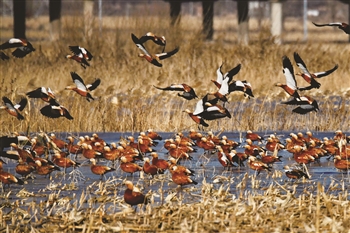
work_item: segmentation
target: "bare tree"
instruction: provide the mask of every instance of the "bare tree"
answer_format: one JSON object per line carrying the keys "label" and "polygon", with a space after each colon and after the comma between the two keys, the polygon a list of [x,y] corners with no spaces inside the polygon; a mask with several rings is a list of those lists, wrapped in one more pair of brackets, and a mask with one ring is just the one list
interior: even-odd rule
{"label": "bare tree", "polygon": [[25,31],[26,33],[26,28],[25,24],[26,20],[25,15],[26,17],[26,1],[24,0],[13,0],[13,9],[14,29],[14,37],[17,38],[26,38]]}
{"label": "bare tree", "polygon": [[60,38],[61,32],[61,2],[62,4],[61,0],[50,0],[49,3],[49,8],[50,26],[50,32],[51,40],[56,40]]}

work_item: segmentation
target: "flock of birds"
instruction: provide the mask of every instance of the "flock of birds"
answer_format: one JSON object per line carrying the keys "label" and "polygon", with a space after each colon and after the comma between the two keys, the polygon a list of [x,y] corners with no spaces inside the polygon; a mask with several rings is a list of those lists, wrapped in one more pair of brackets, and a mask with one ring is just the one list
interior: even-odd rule
{"label": "flock of birds", "polygon": [[[24,181],[35,174],[46,177],[55,171],[66,170],[71,168],[75,171],[88,161],[92,174],[99,176],[101,181],[107,173],[121,171],[125,174],[133,174],[143,172],[146,176],[146,180],[162,174],[169,174],[172,182],[181,187],[188,185],[196,185],[197,181],[192,178],[196,176],[196,167],[181,166],[182,161],[199,159],[199,154],[205,155],[213,162],[222,165],[224,171],[247,166],[258,174],[263,171],[271,172],[274,168],[273,163],[281,162],[284,156],[278,155],[281,150],[288,151],[292,156],[293,164],[284,166],[285,175],[290,179],[310,179],[311,177],[307,168],[308,164],[320,162],[321,158],[333,159],[335,168],[344,172],[350,170],[350,136],[346,136],[341,130],[336,131],[333,138],[326,138],[320,139],[314,136],[311,132],[290,134],[284,141],[275,134],[271,134],[266,138],[249,130],[245,134],[245,145],[224,136],[216,135],[210,131],[205,134],[195,130],[190,130],[187,136],[180,132],[164,140],[159,133],[150,129],[145,132],[140,132],[136,140],[133,136],[122,138],[117,142],[106,143],[106,141],[95,133],[90,136],[81,136],[76,139],[69,135],[66,139],[59,138],[54,134],[41,133],[30,138],[24,135],[4,136],[0,138],[1,149],[0,154],[0,181],[5,185],[15,184],[24,185]],[[127,188],[124,194],[125,202],[131,205],[146,203],[145,195],[137,191],[131,181],[125,181]],[[15,171],[20,177],[5,171],[5,158],[16,163]],[[161,150],[167,150],[161,153],[157,152],[154,147],[162,141],[163,143]],[[103,160],[107,164],[100,164]]]}
{"label": "flock of birds", "polygon": [[[281,160],[278,151],[284,149],[288,150],[298,164],[307,164],[313,162],[326,155],[334,157],[334,164],[337,169],[348,170],[350,166],[348,159],[349,149],[349,137],[335,135],[334,140],[319,140],[311,135],[307,138],[294,134],[283,143],[277,138],[272,136],[268,138],[265,147],[255,146],[254,141],[262,142],[262,138],[251,132],[247,132],[247,139],[244,152],[237,153],[235,149],[239,144],[226,138],[215,137],[212,133],[204,136],[195,131],[191,131],[189,137],[185,137],[182,133],[178,133],[174,139],[165,140],[164,146],[168,151],[170,161],[158,158],[158,154],[152,147],[161,137],[153,131],[148,131],[147,134],[140,134],[137,140],[132,137],[120,142],[118,147],[115,143],[108,145],[95,134],[91,137],[82,137],[76,145],[73,138],[69,137],[67,142],[57,139],[54,135],[42,137],[42,143],[35,138],[27,139],[27,146],[21,147],[18,143],[19,136],[15,139],[5,136],[1,138],[1,156],[19,161],[15,171],[22,176],[22,179],[4,171],[3,166],[4,161],[0,159],[0,179],[3,184],[9,184],[14,183],[23,184],[23,178],[34,172],[40,175],[47,175],[56,170],[71,167],[76,168],[81,164],[68,156],[80,154],[91,162],[91,172],[102,177],[108,172],[114,172],[116,168],[98,164],[99,160],[120,161],[120,167],[124,172],[131,173],[142,171],[153,176],[169,170],[171,174],[173,182],[181,186],[198,183],[191,178],[194,171],[181,165],[177,161],[185,159],[191,159],[191,152],[196,151],[195,147],[202,148],[206,151],[215,151],[218,156],[218,161],[225,167],[244,166],[245,161],[251,169],[255,170],[258,174],[263,170],[272,170],[271,164]],[[218,119],[226,117],[231,118],[231,114],[225,106],[228,101],[228,96],[231,92],[240,91],[249,98],[254,97],[251,84],[245,80],[232,80],[241,68],[241,63],[226,72],[222,72],[223,63],[216,71],[217,76],[216,80],[212,80],[218,91],[209,92],[197,102],[194,111],[187,109],[183,110],[200,126],[207,127],[206,121]],[[322,86],[317,80],[330,74],[337,69],[338,65],[328,70],[314,73],[310,72],[299,54],[295,52],[294,57],[295,62],[301,71],[300,75],[310,85],[305,87],[298,87],[295,79],[293,65],[287,56],[282,57],[283,71],[286,80],[286,84],[279,83],[275,86],[282,87],[293,99],[281,103],[299,106],[291,110],[299,115],[319,110],[317,101],[307,95],[300,95],[299,92]],[[131,39],[140,50],[139,57],[158,67],[162,67],[161,61],[174,55],[179,51],[179,47],[165,53],[166,38],[149,32],[139,38],[131,33]],[[54,93],[50,88],[41,87],[25,94],[30,98],[39,98],[49,104],[39,110],[46,117],[55,118],[64,117],[72,121],[73,118],[67,109],[59,103]],[[2,50],[16,48],[11,54],[15,57],[22,58],[35,50],[31,43],[25,39],[13,38],[0,45],[0,59],[5,60],[10,59]],[[70,72],[74,85],[66,87],[65,90],[72,90],[90,101],[94,100],[91,91],[95,90],[100,84],[102,80],[96,79],[92,84],[85,84],[83,79],[75,72]],[[79,46],[69,46],[71,53],[65,57],[76,61],[85,69],[89,66],[93,56],[87,49]],[[4,95],[2,98],[4,105],[0,107],[19,120],[25,119],[21,113],[28,103],[27,98],[22,98],[19,103],[14,103]],[[192,87],[187,84],[172,84],[166,87],[154,87],[163,91],[177,91],[179,96],[187,100],[199,98]],[[137,192],[131,181],[126,181],[127,189],[124,196],[127,203],[134,205],[146,202],[144,195]],[[309,178],[309,174],[299,168],[286,168],[286,175],[290,178],[298,179],[302,177]],[[155,54],[148,51],[145,45],[146,41],[152,41],[163,48],[162,52]],[[349,35],[349,24],[342,23],[314,24],[319,27],[328,26],[336,26]],[[3,151],[6,145],[14,149]],[[152,156],[152,161],[144,155],[148,153]],[[42,158],[43,155],[50,156],[49,160]],[[139,165],[136,161],[143,161],[143,166]]]}
{"label": "flock of birds", "polygon": [[[224,74],[222,70],[223,63],[217,70],[217,76],[216,80],[211,80],[218,89],[216,91],[208,93],[198,101],[193,111],[186,109],[184,110],[199,126],[206,127],[208,126],[207,120],[213,120],[227,117],[231,119],[231,114],[225,106],[229,93],[236,91],[242,91],[247,98],[254,97],[251,83],[245,80],[233,80],[233,77],[241,70],[241,63]],[[286,80],[286,84],[278,83],[275,85],[282,88],[293,98],[281,104],[294,105],[298,106],[291,111],[300,114],[305,114],[313,111],[317,112],[319,108],[317,101],[308,95],[300,95],[298,92],[320,87],[320,83],[317,80],[330,74],[338,68],[337,64],[331,69],[321,72],[311,73],[302,59],[299,54],[295,52],[294,59],[301,72],[299,75],[310,85],[305,87],[298,87],[294,74],[293,66],[289,58],[285,56],[282,58],[283,70]],[[135,35],[131,34],[132,40],[141,52],[138,56],[145,59],[150,63],[158,67],[162,67],[161,61],[174,55],[179,51],[179,46],[168,52],[164,52],[166,45],[166,40],[164,36],[158,36],[153,33],[149,32],[139,38]],[[53,91],[48,87],[40,87],[35,90],[25,93],[30,98],[39,98],[49,104],[40,109],[41,114],[47,117],[54,118],[64,117],[70,120],[74,119],[68,109],[59,103]],[[2,51],[7,49],[16,48],[12,53],[13,56],[22,58],[35,50],[30,42],[26,39],[12,38],[10,40],[0,45],[1,59],[6,60],[10,58]],[[65,90],[72,90],[84,97],[89,101],[94,100],[91,94],[101,83],[101,79],[97,79],[91,84],[85,84],[83,79],[75,72],[71,72],[71,76],[75,85],[66,87]],[[65,57],[71,59],[79,63],[85,69],[89,66],[93,56],[87,49],[79,46],[69,46],[71,53]],[[154,87],[163,91],[177,91],[179,96],[187,100],[190,100],[199,98],[193,88],[185,83],[180,84],[172,84],[166,87]],[[10,99],[5,96],[2,98],[4,105],[0,107],[19,120],[23,120],[24,116],[21,113],[27,104],[27,98],[22,98],[19,103],[12,103]],[[349,24],[341,23],[317,24],[313,24],[318,27],[331,26],[336,26],[343,30],[345,33],[349,34]],[[152,53],[146,48],[145,43],[151,41],[163,48],[161,53]]]}

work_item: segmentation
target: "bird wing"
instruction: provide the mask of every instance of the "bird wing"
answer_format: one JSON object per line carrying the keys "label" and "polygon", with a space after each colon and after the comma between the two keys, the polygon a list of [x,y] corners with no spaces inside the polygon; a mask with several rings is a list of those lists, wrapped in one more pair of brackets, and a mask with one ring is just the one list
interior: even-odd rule
{"label": "bird wing", "polygon": [[132,33],[131,32],[131,36],[133,41],[138,48],[146,55],[151,56],[150,54],[142,44],[138,38]]}
{"label": "bird wing", "polygon": [[176,47],[175,49],[169,52],[158,54],[155,55],[161,60],[166,59],[164,58],[168,58],[175,54],[179,51],[179,47]]}
{"label": "bird wing", "polygon": [[204,110],[204,104],[205,104],[203,100],[204,99],[200,99],[196,104],[195,111],[194,109],[193,115],[197,115],[203,112]]}
{"label": "bird wing", "polygon": [[11,110],[14,110],[14,106],[12,102],[8,98],[4,96],[2,99],[6,107]]}
{"label": "bird wing", "polygon": [[40,87],[32,91],[26,93],[26,95],[30,98],[40,98],[44,95],[47,94],[46,88],[44,87]]}
{"label": "bird wing", "polygon": [[78,74],[74,72],[70,72],[71,74],[71,78],[72,76],[73,81],[78,89],[83,90],[87,90],[87,88],[83,80]]}
{"label": "bird wing", "polygon": [[90,91],[94,90],[95,89],[100,85],[101,81],[100,79],[96,79],[93,83],[86,86],[86,88]]}
{"label": "bird wing", "polygon": [[318,78],[320,78],[328,75],[335,71],[338,67],[337,63],[332,69],[326,71],[314,73],[314,75]]}
{"label": "bird wing", "polygon": [[296,52],[294,52],[294,59],[297,65],[303,73],[310,77],[311,77],[311,75],[307,68],[307,67],[304,62],[301,58],[299,54]]}
{"label": "bird wing", "polygon": [[23,47],[18,47],[17,49],[12,52],[12,54],[14,57],[21,58],[25,57],[25,56],[33,51],[35,51],[29,47],[25,46],[21,46]]}
{"label": "bird wing", "polygon": [[8,60],[9,59],[9,55],[8,57],[4,52],[0,51],[0,56],[1,60]]}
{"label": "bird wing", "polygon": [[319,27],[328,26],[340,26],[343,24],[340,22],[336,22],[321,24],[319,24],[312,22],[315,26]]}
{"label": "bird wing", "polygon": [[283,56],[283,72],[285,76],[286,80],[286,85],[295,90],[297,89],[297,83],[294,74],[294,70],[292,64],[287,56]]}
{"label": "bird wing", "polygon": [[13,107],[17,109],[20,111],[21,111],[26,107],[27,103],[28,102],[26,98],[22,98],[20,102]]}
{"label": "bird wing", "polygon": [[230,78],[228,77],[224,77],[223,81],[222,81],[220,89],[217,91],[221,94],[225,96],[225,95],[229,94],[229,86]]}
{"label": "bird wing", "polygon": [[86,59],[86,60],[90,61],[93,57],[93,56],[87,49],[80,47],[79,47],[81,51]]}
{"label": "bird wing", "polygon": [[222,72],[221,69],[224,63],[222,63],[219,67],[216,72],[217,73],[217,77],[216,82],[221,85],[222,82],[224,77]]}
{"label": "bird wing", "polygon": [[310,112],[314,110],[314,107],[311,105],[302,105],[292,110],[293,112],[304,115],[305,114]]}
{"label": "bird wing", "polygon": [[181,84],[171,84],[170,86],[166,87],[163,88],[152,85],[156,88],[160,90],[176,91],[184,91],[184,86]]}
{"label": "bird wing", "polygon": [[69,46],[70,51],[74,54],[78,56],[81,54],[82,54],[82,52],[79,46]]}
{"label": "bird wing", "polygon": [[237,66],[233,68],[229,71],[226,73],[225,72],[224,78],[228,77],[229,79],[229,81],[230,83],[233,77],[234,76],[239,72],[241,68],[241,64],[238,64]]}

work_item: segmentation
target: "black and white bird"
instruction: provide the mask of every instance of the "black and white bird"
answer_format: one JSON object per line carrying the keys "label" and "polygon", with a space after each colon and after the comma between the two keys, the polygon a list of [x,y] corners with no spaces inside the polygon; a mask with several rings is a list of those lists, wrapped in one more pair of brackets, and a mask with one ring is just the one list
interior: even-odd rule
{"label": "black and white bird", "polygon": [[162,67],[162,65],[160,62],[160,61],[170,57],[177,53],[179,51],[179,47],[177,47],[173,50],[169,52],[164,52],[157,54],[153,54],[147,51],[147,50],[139,39],[133,34],[131,34],[132,39],[135,44],[142,52],[138,56],[145,59],[150,63],[158,67]]}
{"label": "black and white bird", "polygon": [[160,90],[169,91],[179,91],[183,93],[178,93],[178,96],[182,97],[188,100],[192,100],[193,99],[198,98],[198,97],[195,92],[193,88],[190,86],[184,83],[180,84],[172,84],[169,86],[163,88],[155,86],[154,87]]}
{"label": "black and white bird", "polygon": [[332,69],[324,71],[314,73],[310,73],[307,67],[304,62],[301,58],[299,54],[296,52],[294,52],[294,59],[297,65],[300,69],[302,72],[301,74],[297,73],[297,75],[300,75],[304,80],[310,84],[309,86],[305,87],[298,87],[298,90],[302,91],[305,90],[309,90],[315,88],[317,88],[318,89],[321,85],[316,79],[324,77],[334,72],[338,67],[337,63]]}
{"label": "black and white bird", "polygon": [[333,27],[337,27],[342,30],[347,34],[350,34],[350,25],[346,23],[340,22],[334,22],[323,24],[319,24],[312,22],[315,26],[320,27],[329,26]]}
{"label": "black and white bird", "polygon": [[26,106],[28,101],[26,98],[22,98],[19,103],[14,105],[11,101],[11,100],[4,96],[3,98],[2,96],[3,103],[4,101],[4,106],[0,106],[0,109],[4,109],[6,111],[11,115],[15,117],[19,120],[23,120],[24,118],[24,116],[19,112],[22,111]]}
{"label": "black and white bird", "polygon": [[55,99],[52,99],[48,102],[51,104],[44,106],[44,107],[40,109],[40,111],[42,114],[43,115],[50,118],[55,118],[64,117],[70,120],[73,120],[73,118],[70,114],[68,110],[63,106],[58,103]]}
{"label": "black and white bird", "polygon": [[[3,50],[12,48],[16,48],[12,53],[13,56],[18,58],[22,58],[26,56],[28,54],[36,50],[34,48],[32,45],[28,40],[20,38],[12,38],[0,45],[0,50]],[[1,59],[4,60],[8,60],[9,58],[5,53],[1,51],[0,56]]]}

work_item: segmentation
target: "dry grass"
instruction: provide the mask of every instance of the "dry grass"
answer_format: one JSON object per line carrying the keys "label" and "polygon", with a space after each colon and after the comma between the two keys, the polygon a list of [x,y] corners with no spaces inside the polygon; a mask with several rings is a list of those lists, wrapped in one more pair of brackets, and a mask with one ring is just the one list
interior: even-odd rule
{"label": "dry grass", "polygon": [[[302,30],[292,18],[286,20],[283,38],[286,43],[282,45],[273,44],[266,21],[259,26],[255,21],[251,19],[251,42],[248,46],[238,44],[236,36],[237,27],[235,18],[219,18],[215,20],[215,39],[211,42],[202,41],[199,37],[201,24],[200,18],[184,17],[179,28],[170,28],[167,20],[162,15],[148,18],[136,17],[131,18],[121,17],[104,18],[101,33],[95,20],[90,27],[93,33],[91,37],[84,36],[83,22],[80,18],[64,16],[62,39],[56,42],[48,42],[48,18],[44,17],[28,20],[27,36],[37,50],[23,59],[13,59],[0,63],[1,71],[0,96],[7,96],[14,101],[18,101],[26,92],[41,86],[47,86],[54,90],[60,103],[69,109],[75,120],[59,119],[46,119],[38,110],[46,104],[40,100],[32,100],[25,110],[26,121],[21,122],[1,111],[1,134],[16,131],[103,131],[143,131],[150,127],[160,131],[179,131],[196,127],[190,118],[182,112],[185,108],[194,109],[196,100],[186,101],[177,97],[175,93],[161,92],[152,86],[166,86],[172,83],[187,83],[195,89],[200,98],[210,91],[215,91],[215,86],[209,81],[216,78],[216,69],[224,61],[224,72],[241,62],[242,68],[236,79],[249,81],[252,85],[255,99],[244,99],[241,93],[230,93],[228,107],[234,118],[210,122],[210,129],[214,130],[223,129],[227,131],[252,130],[298,130],[307,129],[318,131],[346,130],[350,128],[349,109],[350,84],[349,77],[349,55],[350,45],[346,42],[348,38],[343,32],[329,28],[315,28],[309,24],[309,42],[302,42]],[[291,114],[292,107],[277,104],[287,98],[282,89],[274,86],[275,82],[285,82],[282,70],[282,56],[287,55],[292,59],[294,50],[298,52],[307,64],[310,70],[315,72],[331,68],[335,63],[339,64],[338,70],[333,74],[320,80],[322,87],[318,90],[312,90],[307,93],[319,101],[320,112],[302,116]],[[174,57],[163,61],[163,68],[158,68],[137,57],[139,52],[130,37],[130,32],[140,36],[149,30],[167,37],[169,50],[179,45],[181,51]],[[91,94],[97,99],[90,103],[75,93],[64,90],[65,86],[71,85],[70,71],[75,71],[88,83],[98,77],[102,79],[102,84]],[[69,53],[68,46],[77,44],[87,48],[95,55],[86,71],[73,61],[63,58]],[[12,37],[11,18],[2,18],[2,39]],[[300,86],[307,85],[305,81],[297,77]],[[150,44],[146,45],[155,50],[160,49]],[[339,96],[340,100],[334,101],[332,96]]]}
{"label": "dry grass", "polygon": [[[108,180],[104,182],[96,182],[89,186],[77,196],[69,192],[62,196],[61,190],[71,190],[69,185],[61,186],[57,184],[50,186],[51,194],[47,195],[31,193],[23,189],[16,195],[20,200],[11,203],[4,192],[3,201],[4,210],[0,210],[0,230],[10,232],[74,232],[78,231],[87,232],[135,232],[177,232],[182,231],[189,232],[272,232],[348,232],[350,211],[347,189],[339,191],[338,184],[332,183],[327,187],[320,184],[311,185],[301,194],[296,194],[295,190],[296,184],[292,185],[275,183],[265,187],[258,187],[260,180],[246,174],[240,183],[235,183],[234,178],[228,179],[221,185],[215,185],[203,181],[201,189],[187,188],[183,190],[181,195],[174,190],[166,190],[164,204],[155,203],[145,206],[139,206],[136,211],[125,204],[122,197],[123,189],[118,180]],[[250,179],[257,187],[248,192],[243,183]],[[230,191],[230,186],[234,183],[241,194],[237,196]],[[157,190],[148,195],[160,195]],[[338,190],[338,194],[334,194],[332,190]],[[37,202],[36,197],[44,200]],[[13,211],[4,211],[9,207]]]}

